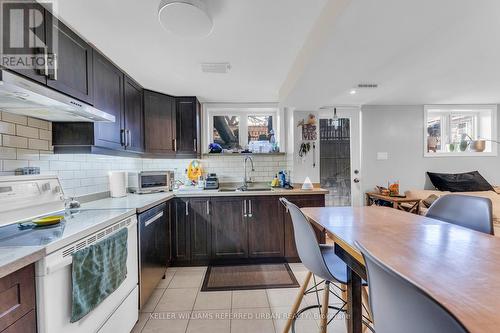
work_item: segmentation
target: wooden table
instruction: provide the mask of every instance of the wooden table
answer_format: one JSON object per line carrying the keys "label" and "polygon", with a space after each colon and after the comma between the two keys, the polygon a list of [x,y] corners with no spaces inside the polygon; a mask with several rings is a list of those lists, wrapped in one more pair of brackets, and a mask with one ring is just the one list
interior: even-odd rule
{"label": "wooden table", "polygon": [[423,289],[456,316],[471,333],[485,333],[498,332],[500,328],[500,239],[493,236],[421,216],[385,207],[373,206],[369,207],[335,207],[305,208],[301,209],[313,225],[327,233],[335,242],[335,252],[348,264],[348,295],[350,323],[349,333],[361,333],[361,278],[367,278],[362,256],[354,244],[356,240],[385,264]]}
{"label": "wooden table", "polygon": [[[414,198],[386,196],[379,193],[373,192],[366,192],[366,206],[372,206],[375,200],[381,200],[386,201],[392,203],[393,208],[413,213],[418,214],[419,210],[420,199]],[[401,204],[408,203],[409,208]]]}

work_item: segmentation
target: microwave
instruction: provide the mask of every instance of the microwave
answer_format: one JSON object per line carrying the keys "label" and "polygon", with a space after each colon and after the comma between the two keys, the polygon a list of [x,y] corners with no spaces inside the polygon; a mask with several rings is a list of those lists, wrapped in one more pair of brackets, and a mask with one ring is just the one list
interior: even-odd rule
{"label": "microwave", "polygon": [[128,176],[128,183],[130,192],[140,194],[160,192],[171,191],[175,181],[173,171],[142,171],[137,173],[131,172]]}

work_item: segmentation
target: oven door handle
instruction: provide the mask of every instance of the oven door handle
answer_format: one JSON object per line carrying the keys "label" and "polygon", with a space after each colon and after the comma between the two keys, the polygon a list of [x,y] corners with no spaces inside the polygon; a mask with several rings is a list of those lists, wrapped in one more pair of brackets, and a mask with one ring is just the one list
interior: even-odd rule
{"label": "oven door handle", "polygon": [[161,212],[160,212],[153,217],[148,220],[144,223],[144,226],[147,227],[151,224],[159,220],[164,214],[162,210]]}

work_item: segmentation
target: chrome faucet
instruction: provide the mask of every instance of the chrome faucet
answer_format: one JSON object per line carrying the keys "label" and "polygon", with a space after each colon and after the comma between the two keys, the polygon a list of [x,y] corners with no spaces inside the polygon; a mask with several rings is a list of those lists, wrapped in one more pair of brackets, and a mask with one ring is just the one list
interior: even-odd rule
{"label": "chrome faucet", "polygon": [[247,160],[250,160],[251,164],[251,171],[256,171],[254,170],[254,166],[253,159],[250,157],[252,156],[246,156],[244,160],[244,175],[243,184],[240,188],[240,190],[245,190],[248,188],[248,184],[250,181],[247,175]]}

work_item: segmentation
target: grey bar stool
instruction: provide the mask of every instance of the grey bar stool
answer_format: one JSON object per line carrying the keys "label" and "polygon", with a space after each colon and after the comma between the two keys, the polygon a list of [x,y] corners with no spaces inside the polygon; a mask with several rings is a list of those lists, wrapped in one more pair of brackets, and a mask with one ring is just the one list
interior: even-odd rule
{"label": "grey bar stool", "polygon": [[370,289],[370,302],[376,333],[445,333],[468,333],[467,329],[450,312],[424,291],[382,263],[357,241],[356,245],[360,250],[365,261]]}
{"label": "grey bar stool", "polygon": [[[319,244],[312,226],[298,207],[284,198],[279,198],[280,202],[285,206],[290,214],[293,225],[296,246],[298,254],[303,264],[309,271],[303,284],[298,294],[285,327],[282,333],[288,333],[290,329],[295,333],[295,320],[305,311],[315,308],[321,308],[320,327],[320,333],[326,333],[328,324],[340,313],[346,313],[347,302],[329,289],[332,282],[336,282],[344,286],[344,289],[339,288],[342,292],[346,292],[347,276],[347,269],[346,265],[334,252],[334,247],[323,244]],[[299,311],[298,310],[304,295],[310,292],[318,292],[317,284],[308,290],[307,288],[312,275],[316,276],[324,280],[323,297],[321,305],[319,303],[319,298],[317,295],[318,305],[308,306]],[[338,297],[343,306],[337,307],[329,305],[329,299],[330,293]],[[365,327],[373,331],[371,327],[371,320],[366,316],[364,320]],[[336,311],[333,317],[328,322],[328,312],[329,308]],[[333,286],[337,287],[334,283]],[[365,310],[369,313],[368,309]]]}
{"label": "grey bar stool", "polygon": [[490,199],[486,198],[465,195],[449,194],[441,197],[434,202],[428,210],[426,216],[432,218],[457,225],[474,230],[492,235],[494,234],[492,211],[492,203]]}

